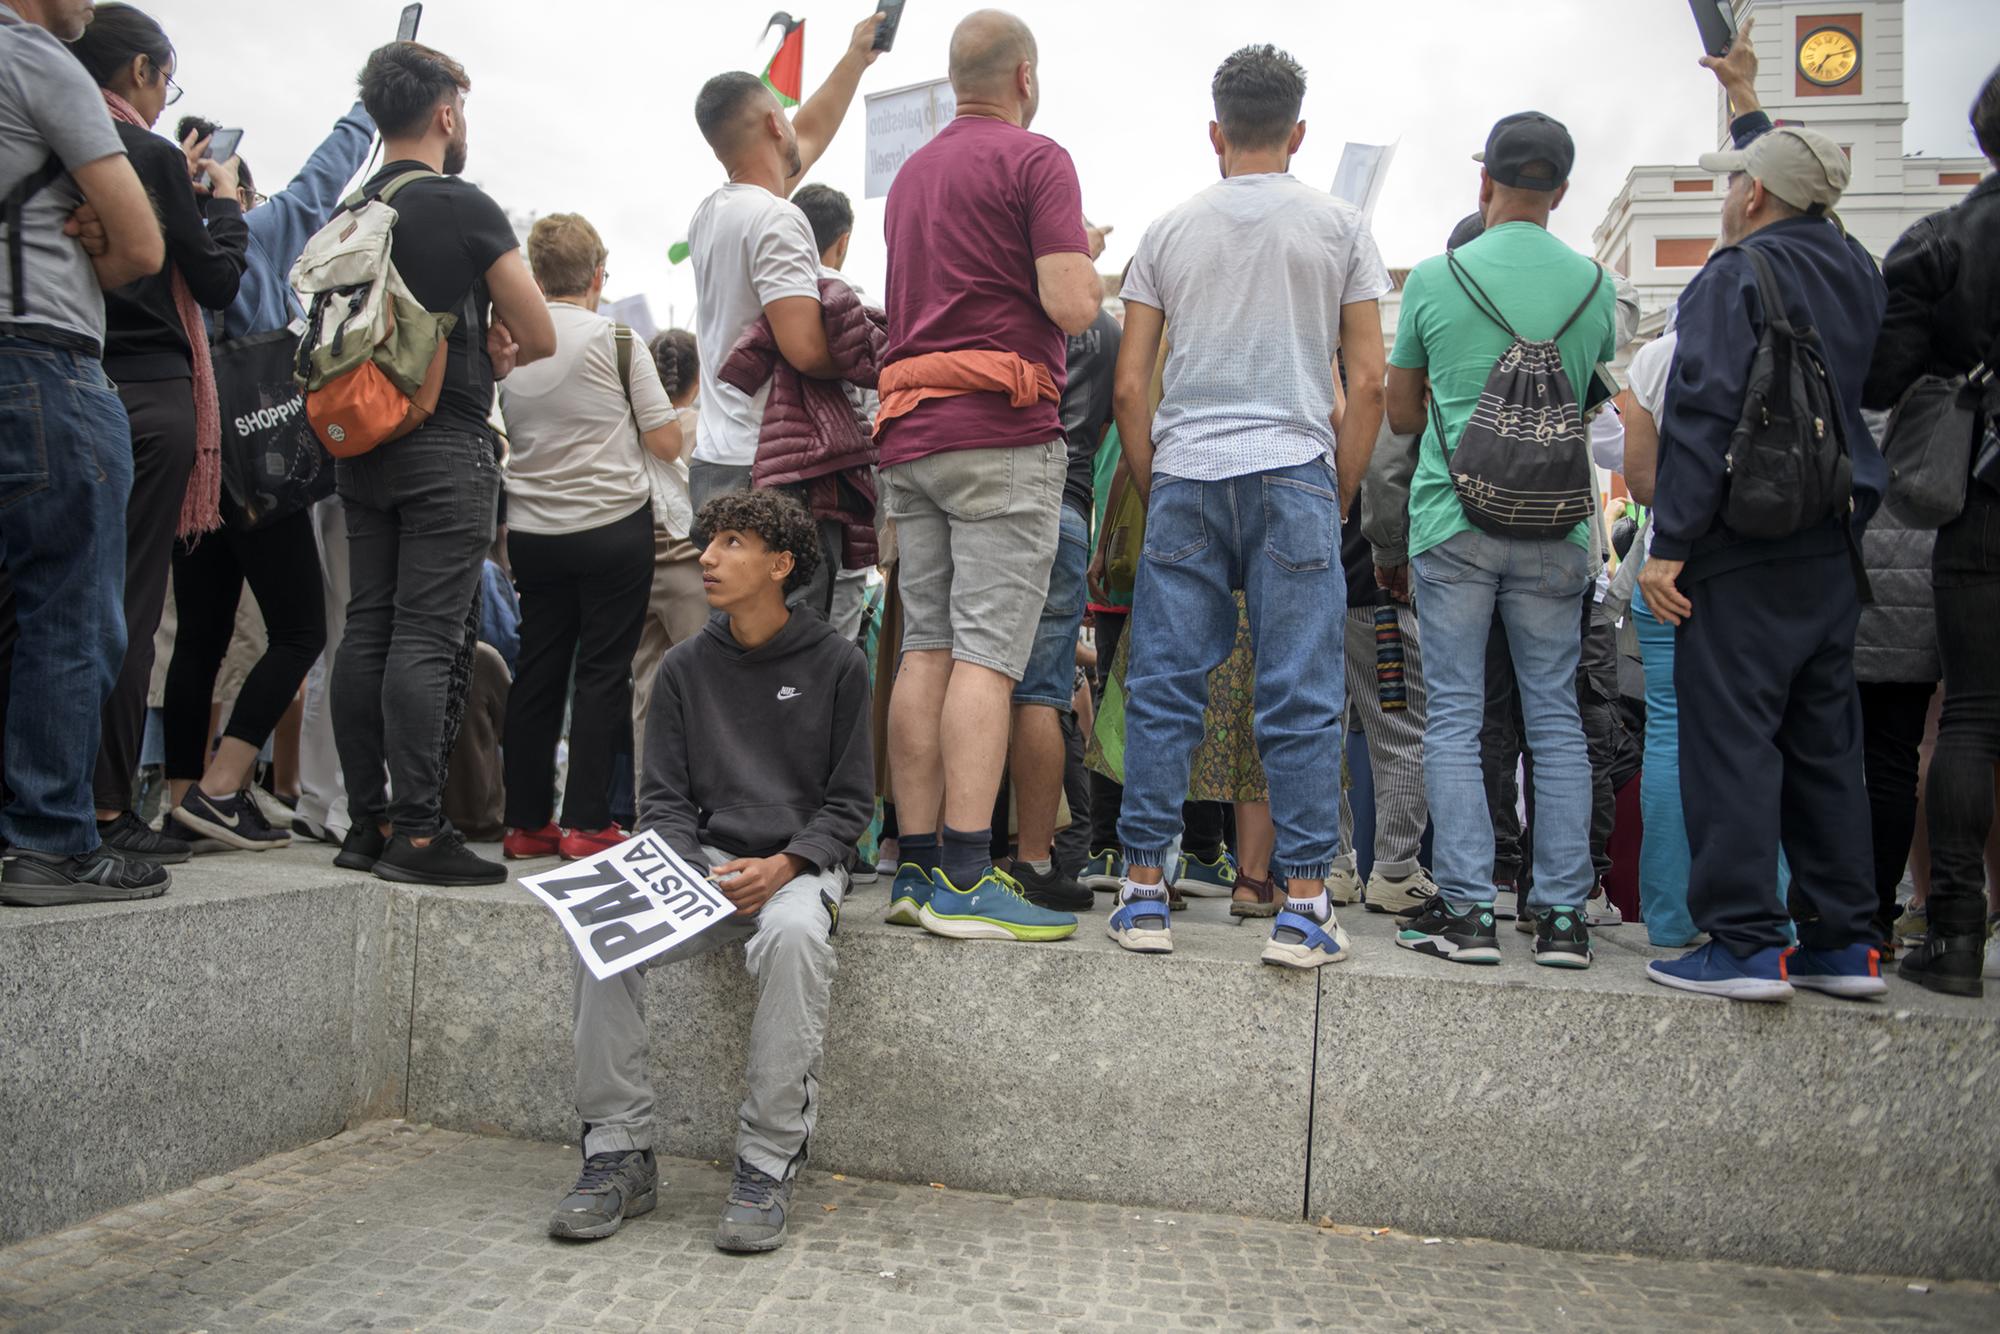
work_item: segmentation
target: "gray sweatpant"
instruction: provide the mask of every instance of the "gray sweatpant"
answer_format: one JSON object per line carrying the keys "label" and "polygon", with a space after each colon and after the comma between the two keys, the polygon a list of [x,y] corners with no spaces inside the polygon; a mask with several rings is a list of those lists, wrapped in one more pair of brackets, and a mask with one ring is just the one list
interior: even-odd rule
{"label": "gray sweatpant", "polygon": [[[1403,640],[1406,709],[1386,712],[1381,707],[1376,676],[1376,644],[1374,607],[1349,609],[1345,627],[1344,656],[1349,700],[1359,711],[1369,753],[1375,805],[1374,871],[1399,879],[1419,870],[1420,846],[1429,819],[1423,768],[1423,738],[1426,714],[1426,699],[1416,614],[1406,606],[1396,609]],[[1343,785],[1340,807],[1342,858],[1353,866],[1353,819]]]}
{"label": "gray sweatpant", "polygon": [[[574,1034],[577,1110],[587,1127],[584,1154],[650,1149],[653,1143],[655,1099],[649,1075],[649,1037],[644,1015],[645,969],[747,940],[745,965],[760,991],[751,1033],[747,1072],[748,1096],[740,1107],[736,1154],[759,1170],[784,1181],[800,1169],[818,1112],[817,1091],[835,962],[832,938],[848,876],[843,868],[796,877],[781,887],[753,919],[733,918],[634,969],[600,982],[578,963],[574,999]],[[710,846],[703,848],[712,866],[732,858]]]}

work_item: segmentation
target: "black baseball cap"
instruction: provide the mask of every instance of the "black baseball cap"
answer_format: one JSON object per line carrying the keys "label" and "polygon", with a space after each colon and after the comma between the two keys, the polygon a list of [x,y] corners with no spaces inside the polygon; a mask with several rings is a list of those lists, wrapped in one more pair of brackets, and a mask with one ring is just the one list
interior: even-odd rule
{"label": "black baseball cap", "polygon": [[[1512,114],[1497,122],[1487,138],[1485,150],[1472,156],[1484,164],[1487,174],[1498,184],[1515,188],[1553,191],[1567,181],[1574,162],[1575,146],[1565,125],[1541,113],[1532,111]],[[1536,173],[1523,175],[1523,169],[1538,163],[1552,164],[1556,171],[1553,180]]]}

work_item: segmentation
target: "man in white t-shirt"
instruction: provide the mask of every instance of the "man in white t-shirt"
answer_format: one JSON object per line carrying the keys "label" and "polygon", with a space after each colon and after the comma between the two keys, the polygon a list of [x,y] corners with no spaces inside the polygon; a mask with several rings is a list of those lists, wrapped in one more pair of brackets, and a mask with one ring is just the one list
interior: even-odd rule
{"label": "man in white t-shirt", "polygon": [[[761,316],[768,317],[781,353],[799,373],[825,378],[835,375],[819,302],[820,256],[807,218],[787,197],[832,141],[854,96],[862,71],[879,56],[872,43],[882,17],[875,13],[856,26],[849,47],[819,90],[789,120],[769,87],[747,71],[711,77],[696,98],[697,126],[728,174],[728,181],[699,205],[687,234],[697,290],[702,413],[689,469],[690,496],[696,512],[714,495],[750,488],[769,385],[750,396],[720,380],[719,371],[737,341]],[[839,524],[821,521],[822,558],[816,574],[794,600],[826,615],[841,553]]]}
{"label": "man in white t-shirt", "polygon": [[[1338,557],[1340,518],[1361,482],[1381,422],[1385,360],[1377,302],[1392,284],[1358,210],[1294,179],[1287,169],[1303,138],[1304,71],[1288,55],[1267,45],[1238,50],[1216,71],[1211,136],[1225,178],[1153,223],[1142,240],[1121,288],[1127,317],[1113,392],[1117,421],[1131,477],[1149,496],[1146,538],[1134,595],[1126,692],[1126,782],[1119,828],[1128,870],[1108,934],[1136,953],[1171,950],[1162,864],[1179,833],[1192,753],[1202,734],[1209,673],[1227,658],[1237,638],[1236,590],[1244,594],[1257,651],[1256,742],[1269,780],[1278,869],[1290,884],[1263,962],[1306,969],[1346,958],[1347,939],[1333,918],[1324,883],[1339,842],[1337,781],[1345,700],[1342,664],[1346,591]],[[1160,405],[1149,402],[1153,371],[1165,330],[1172,330]],[[1336,409],[1335,352],[1348,372],[1345,407]]]}

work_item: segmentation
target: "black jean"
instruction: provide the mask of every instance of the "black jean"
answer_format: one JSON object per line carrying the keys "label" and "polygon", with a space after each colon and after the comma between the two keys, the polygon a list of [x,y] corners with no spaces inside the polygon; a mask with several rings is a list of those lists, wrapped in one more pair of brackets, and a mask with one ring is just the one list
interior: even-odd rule
{"label": "black jean", "polygon": [[1932,931],[1969,932],[1983,929],[1986,915],[1984,850],[1992,824],[1995,803],[1994,764],[2000,761],[2000,496],[1979,482],[1972,482],[1963,514],[1940,530],[1934,555],[1934,579],[1939,643],[1946,694],[1938,738],[1927,780],[1927,819],[1932,861],[1932,884],[1927,910]]}
{"label": "black jean", "polygon": [[[1480,734],[1482,772],[1495,834],[1494,878],[1529,890],[1533,881],[1533,756],[1526,748],[1519,693],[1503,624],[1496,615],[1487,646],[1485,715]],[[1616,795],[1613,778],[1625,723],[1618,709],[1616,626],[1598,610],[1595,583],[1585,593],[1580,631],[1582,642],[1575,688],[1591,765],[1592,793],[1590,844],[1594,872],[1600,883],[1611,871],[1609,845],[1616,819]],[[1521,790],[1516,771],[1527,778],[1527,822],[1522,821],[1519,806]]]}
{"label": "black jean", "polygon": [[1914,835],[1918,801],[1921,744],[1936,683],[1864,682],[1859,685],[1863,732],[1864,765],[1874,854],[1873,867],[1877,904],[1874,923],[1885,940],[1897,917],[1897,891],[1907,865]]}
{"label": "black jean", "polygon": [[178,625],[166,681],[163,722],[166,776],[170,779],[199,779],[207,761],[211,707],[217,675],[227,653],[244,584],[248,583],[266,625],[268,647],[244,680],[223,734],[262,748],[326,644],[326,627],[319,555],[310,511],[300,511],[251,532],[228,525],[194,543],[177,542],[171,563]]}
{"label": "black jean", "polygon": [[[1121,849],[1117,828],[1122,809],[1122,783],[1091,770],[1088,800],[1091,850]],[[1223,802],[1184,802],[1182,850],[1210,861],[1226,847],[1226,810]],[[1095,702],[1101,706],[1104,688],[1117,647],[1129,618],[1127,614],[1098,611],[1095,616],[1098,669],[1093,685]]]}
{"label": "black jean", "polygon": [[[1839,948],[1874,939],[1875,893],[1859,699],[1853,672],[1854,639],[1861,609],[1850,556],[1844,552],[1752,564],[1685,584],[1693,614],[1676,630],[1674,684],[1678,704],[1681,790],[1691,851],[1689,907],[1695,925],[1739,956],[1787,944],[1787,917],[1797,917],[1799,942],[1810,948]],[[1777,855],[1781,845],[1791,868],[1792,913],[1778,897]]]}
{"label": "black jean", "polygon": [[609,826],[611,780],[619,755],[631,755],[632,669],[650,599],[655,554],[650,504],[622,519],[580,532],[552,536],[510,530],[508,548],[521,608],[521,645],[505,723],[506,825],[539,831],[552,820],[554,765],[574,666],[574,692],[570,710],[569,761],[561,824],[567,828],[594,831]]}
{"label": "black jean", "polygon": [[335,664],[332,692],[335,737],[354,821],[387,820],[399,834],[428,838],[442,829],[441,791],[452,675],[463,651],[469,607],[474,607],[484,558],[494,538],[500,477],[492,436],[453,427],[427,427],[357,458],[339,461],[336,486],[344,503],[350,547],[350,597],[346,629]]}
{"label": "black jean", "polygon": [[95,803],[99,809],[121,811],[132,809],[134,781],[143,742],[147,695],[154,663],[154,639],[161,620],[179,521],[196,455],[196,423],[191,379],[125,383],[119,390],[132,424],[133,483],[127,509],[124,611],[128,638],[123,664],[104,709],[94,783]]}

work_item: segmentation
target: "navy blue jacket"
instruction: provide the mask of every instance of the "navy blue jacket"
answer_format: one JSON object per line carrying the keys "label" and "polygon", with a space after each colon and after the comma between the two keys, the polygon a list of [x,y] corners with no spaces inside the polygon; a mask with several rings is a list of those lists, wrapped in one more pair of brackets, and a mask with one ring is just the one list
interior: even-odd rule
{"label": "navy blue jacket", "polygon": [[[1753,563],[1847,550],[1849,540],[1837,520],[1783,539],[1751,540],[1732,532],[1720,519],[1727,488],[1727,453],[1740,417],[1765,314],[1749,258],[1730,248],[1714,255],[1681,295],[1677,318],[1679,341],[1659,425],[1659,449],[1652,556],[1688,562],[1688,577],[1696,579]],[[1758,249],[1769,261],[1793,322],[1816,329],[1842,413],[1845,439],[1853,461],[1855,522],[1861,525],[1873,513],[1888,482],[1886,465],[1861,414],[1862,395],[1886,305],[1885,282],[1870,255],[1828,219],[1799,216],[1761,228],[1740,244]],[[1731,131],[1739,148],[1771,128],[1767,116],[1755,111],[1737,119]]]}

